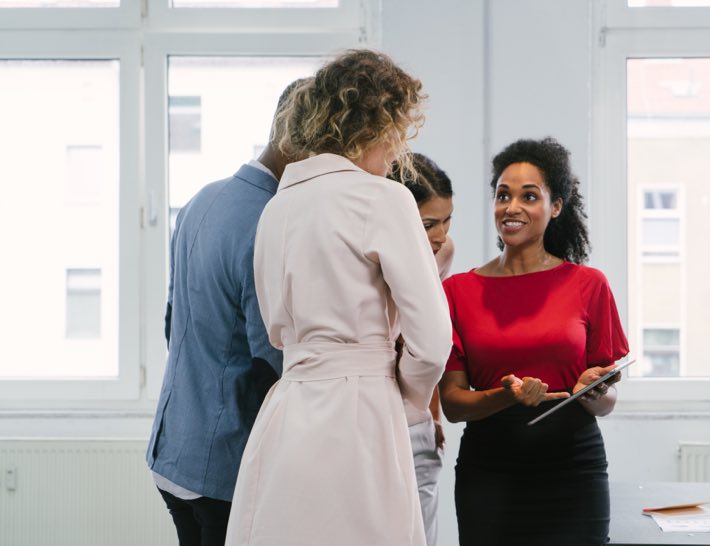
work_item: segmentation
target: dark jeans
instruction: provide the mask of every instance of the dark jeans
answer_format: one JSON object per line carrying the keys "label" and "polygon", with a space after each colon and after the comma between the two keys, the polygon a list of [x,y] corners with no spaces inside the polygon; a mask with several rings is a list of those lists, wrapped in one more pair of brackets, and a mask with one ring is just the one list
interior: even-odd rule
{"label": "dark jeans", "polygon": [[165,491],[158,489],[166,504],[176,527],[180,546],[224,546],[229,515],[231,507],[231,503],[225,501],[204,497],[191,500],[183,500]]}

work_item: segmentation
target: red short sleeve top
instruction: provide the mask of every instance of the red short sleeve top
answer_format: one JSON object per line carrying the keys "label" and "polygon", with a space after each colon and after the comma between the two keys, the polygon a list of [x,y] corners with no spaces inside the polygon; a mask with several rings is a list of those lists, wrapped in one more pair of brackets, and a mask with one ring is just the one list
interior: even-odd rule
{"label": "red short sleeve top", "polygon": [[629,352],[627,339],[622,329],[615,302],[606,277],[597,269],[564,262],[551,270],[506,277],[485,277],[473,271],[452,276],[443,283],[448,300],[453,327],[453,348],[446,367],[446,371],[466,371],[472,387],[480,390],[499,387],[501,377],[513,373],[519,377],[538,377],[549,385],[549,391],[570,390],[587,367],[611,364]]}

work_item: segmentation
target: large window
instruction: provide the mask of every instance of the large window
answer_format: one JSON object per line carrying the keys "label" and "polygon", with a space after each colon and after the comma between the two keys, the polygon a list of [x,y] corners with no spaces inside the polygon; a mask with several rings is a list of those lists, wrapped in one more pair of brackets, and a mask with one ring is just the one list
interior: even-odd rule
{"label": "large window", "polygon": [[[630,379],[624,393],[637,400],[707,400],[710,389],[710,359],[707,354],[707,334],[710,330],[710,257],[705,222],[710,208],[710,186],[707,181],[710,146],[710,43],[706,38],[710,32],[710,7],[701,9],[702,2],[693,2],[693,9],[682,9],[691,2],[647,2],[629,2],[628,13],[612,8],[600,52],[599,102],[604,112],[596,126],[597,170],[604,186],[593,198],[593,218],[603,219],[595,244],[605,268],[616,281],[621,307],[627,320],[631,349],[642,365],[630,367]],[[671,7],[675,17],[670,23],[663,20]]]}
{"label": "large window", "polygon": [[256,158],[266,143],[278,97],[289,82],[312,74],[327,56],[345,48],[374,42],[372,10],[359,0],[41,0],[0,0],[0,148],[4,152],[0,168],[4,191],[0,207],[0,230],[5,234],[0,282],[3,311],[0,321],[0,408],[52,406],[101,407],[114,398],[152,407],[160,387],[166,354],[163,331],[170,225],[178,211],[204,184],[233,175],[241,164]]}
{"label": "large window", "polygon": [[4,265],[0,270],[0,299],[3,303],[2,342],[0,346],[0,378],[115,377],[118,373],[117,337],[119,232],[118,208],[119,160],[119,63],[114,60],[93,61],[59,60],[5,60],[0,63],[0,145],[4,158],[0,165],[0,178],[5,181],[0,208],[0,230],[4,235]]}

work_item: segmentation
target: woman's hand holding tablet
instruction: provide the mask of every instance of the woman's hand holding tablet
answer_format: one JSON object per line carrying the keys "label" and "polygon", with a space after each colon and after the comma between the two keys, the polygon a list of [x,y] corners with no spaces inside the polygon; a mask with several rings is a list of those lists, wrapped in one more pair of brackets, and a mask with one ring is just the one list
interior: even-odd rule
{"label": "woman's hand holding tablet", "polygon": [[528,422],[528,425],[532,425],[558,410],[574,400],[583,396],[602,384],[611,385],[619,380],[621,371],[636,361],[634,359],[630,359],[620,364],[617,364],[613,369],[599,377],[584,387],[576,391],[569,397],[534,419]]}

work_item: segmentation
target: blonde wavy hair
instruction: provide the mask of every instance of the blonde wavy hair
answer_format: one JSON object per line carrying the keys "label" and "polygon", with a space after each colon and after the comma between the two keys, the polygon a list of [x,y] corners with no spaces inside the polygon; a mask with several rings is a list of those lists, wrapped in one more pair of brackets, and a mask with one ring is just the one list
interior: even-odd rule
{"label": "blonde wavy hair", "polygon": [[284,154],[291,157],[304,157],[324,153],[331,153],[343,156],[351,160],[358,160],[369,148],[384,142],[391,147],[403,176],[410,176],[415,173],[407,141],[416,136],[425,119],[421,109],[426,96],[422,92],[422,83],[405,72],[386,55],[366,48],[347,51],[318,70],[314,78],[303,81],[289,96],[275,116],[277,145]]}

